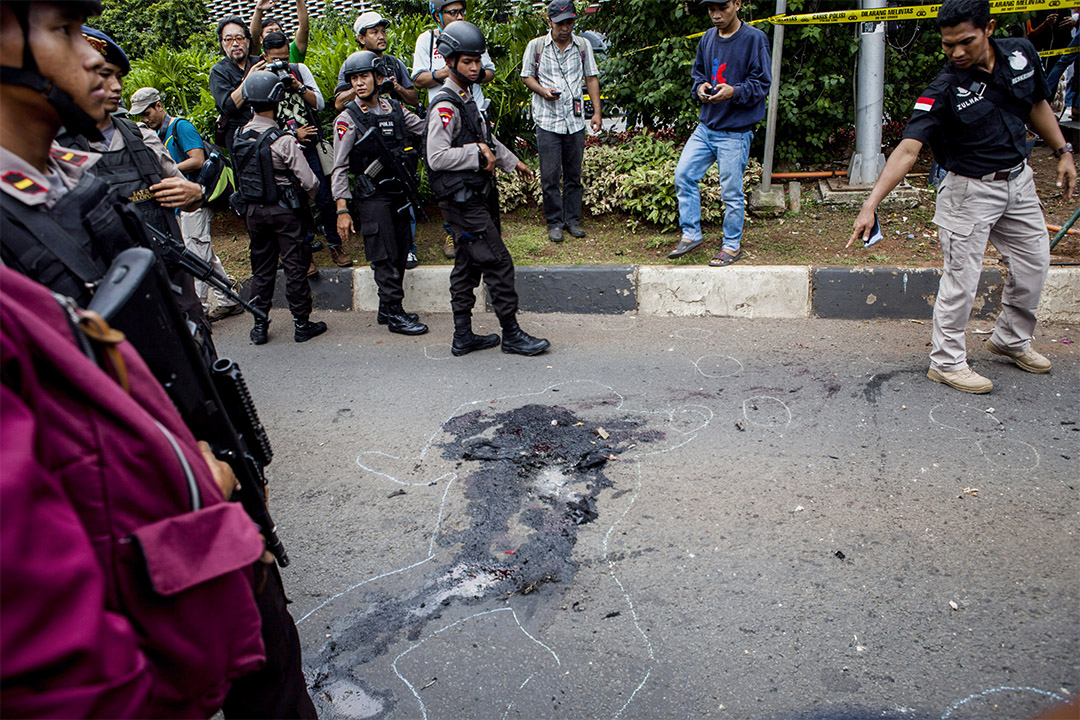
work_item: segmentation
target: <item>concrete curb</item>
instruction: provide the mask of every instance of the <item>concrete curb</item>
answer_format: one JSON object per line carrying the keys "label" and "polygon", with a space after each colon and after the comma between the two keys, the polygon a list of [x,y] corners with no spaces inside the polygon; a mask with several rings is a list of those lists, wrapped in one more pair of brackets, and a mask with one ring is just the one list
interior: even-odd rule
{"label": "concrete curb", "polygon": [[[941,271],[933,268],[765,266],[737,266],[721,269],[695,266],[613,265],[586,265],[578,266],[518,266],[516,282],[522,311],[603,314],[636,312],[647,315],[782,318],[930,318]],[[378,309],[378,298],[370,267],[352,269],[324,268],[311,283],[317,309],[374,311]],[[1042,322],[1080,322],[1080,267],[1051,267],[1037,314]],[[423,266],[405,273],[406,310],[420,313],[449,312],[449,266]],[[999,268],[984,268],[972,316],[992,319],[999,310],[1005,275]],[[274,306],[286,308],[283,276],[279,271]],[[477,289],[477,307],[491,309],[483,287]]]}

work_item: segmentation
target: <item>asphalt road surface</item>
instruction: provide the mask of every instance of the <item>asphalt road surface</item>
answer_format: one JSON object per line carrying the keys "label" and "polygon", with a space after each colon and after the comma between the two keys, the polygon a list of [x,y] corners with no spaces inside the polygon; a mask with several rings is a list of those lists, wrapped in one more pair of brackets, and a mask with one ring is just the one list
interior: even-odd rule
{"label": "asphalt road surface", "polygon": [[[1080,330],[1042,325],[1035,346],[1055,363],[1051,375],[1033,376],[990,356],[983,347],[987,322],[968,327],[972,365],[997,383],[992,395],[969,396],[925,379],[930,325],[896,321],[796,321],[556,315],[523,315],[523,328],[553,341],[551,353],[530,359],[488,350],[457,359],[450,355],[451,316],[427,316],[432,332],[417,339],[388,334],[370,313],[319,313],[331,331],[303,345],[292,342],[289,315],[275,310],[268,346],[247,343],[248,319],[231,318],[215,326],[220,353],[240,362],[275,448],[270,474],[271,508],[293,562],[283,573],[299,628],[313,695],[324,718],[759,718],[800,720],[1029,718],[1080,690],[1080,517]],[[493,315],[478,315],[476,330],[499,331]]]}

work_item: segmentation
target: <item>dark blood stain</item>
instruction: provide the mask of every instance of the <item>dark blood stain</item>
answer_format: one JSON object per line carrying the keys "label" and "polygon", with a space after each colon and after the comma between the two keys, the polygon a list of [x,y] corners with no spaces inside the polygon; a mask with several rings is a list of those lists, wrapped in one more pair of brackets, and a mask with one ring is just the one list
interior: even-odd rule
{"label": "dark blood stain", "polygon": [[[442,426],[450,439],[439,446],[446,460],[476,462],[472,470],[458,462],[469,521],[463,529],[442,532],[436,539],[437,546],[453,550],[454,555],[447,565],[429,567],[416,592],[400,598],[375,591],[364,597],[366,605],[334,620],[328,631],[334,636],[309,663],[313,670],[312,694],[327,717],[335,714],[332,702],[324,701],[324,691],[339,679],[353,677],[356,667],[386,652],[402,636],[414,642],[424,635],[423,626],[439,618],[445,607],[456,603],[473,604],[520,595],[561,593],[580,567],[572,555],[580,527],[596,520],[602,512],[596,502],[601,491],[613,485],[604,473],[606,465],[632,446],[664,440],[664,432],[645,427],[642,419],[632,416],[608,418],[602,423],[608,439],[598,436],[599,423],[579,420],[570,410],[557,406],[528,405],[500,413],[478,410],[452,418]],[[393,703],[387,699],[383,714],[388,713]],[[612,403],[596,402],[589,407],[604,407]]]}

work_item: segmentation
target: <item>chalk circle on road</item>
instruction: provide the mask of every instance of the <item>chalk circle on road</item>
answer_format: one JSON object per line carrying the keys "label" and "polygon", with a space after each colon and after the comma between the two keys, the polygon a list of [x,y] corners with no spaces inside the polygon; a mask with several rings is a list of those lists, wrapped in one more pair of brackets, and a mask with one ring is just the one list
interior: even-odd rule
{"label": "chalk circle on road", "polygon": [[693,340],[706,339],[710,337],[714,334],[713,330],[705,328],[693,327],[679,329],[673,332],[674,337],[681,339]]}
{"label": "chalk circle on road", "polygon": [[424,354],[427,359],[438,360],[443,360],[452,358],[451,345],[444,343],[429,345],[424,347]]}
{"label": "chalk circle on road", "polygon": [[743,364],[738,360],[730,356],[722,355],[706,355],[697,359],[693,363],[698,372],[707,378],[718,379],[736,376],[742,372]]}
{"label": "chalk circle on road", "polygon": [[772,396],[756,396],[744,400],[742,405],[743,414],[747,421],[754,425],[767,428],[782,428],[791,424],[793,414],[784,402]]}

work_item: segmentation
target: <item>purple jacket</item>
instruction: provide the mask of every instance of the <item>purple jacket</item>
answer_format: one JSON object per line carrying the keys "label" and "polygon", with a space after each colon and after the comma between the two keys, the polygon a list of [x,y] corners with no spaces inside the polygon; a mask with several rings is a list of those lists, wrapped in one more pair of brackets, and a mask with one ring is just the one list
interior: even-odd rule
{"label": "purple jacket", "polygon": [[[0,706],[5,717],[208,717],[217,711],[233,679],[260,667],[264,658],[259,617],[250,586],[250,567],[264,549],[257,529],[237,503],[225,503],[195,441],[140,358],[126,342],[119,345],[129,374],[130,394],[78,349],[65,312],[45,288],[9,269],[0,267],[0,642]],[[194,492],[200,496],[202,509],[191,511]]]}

